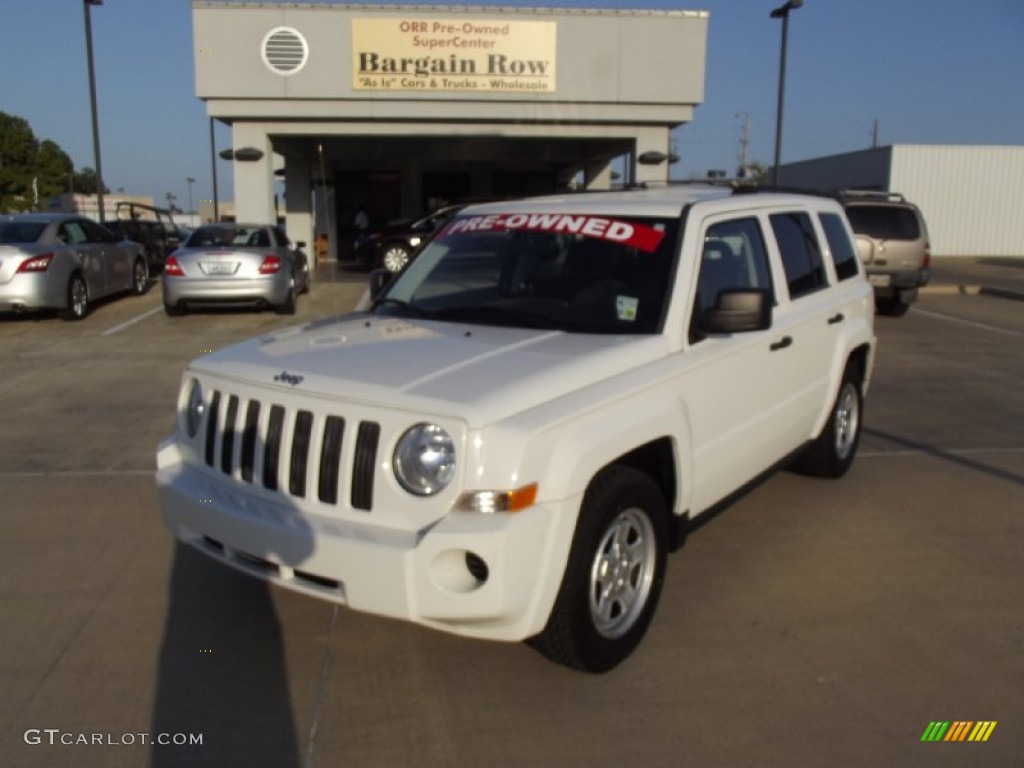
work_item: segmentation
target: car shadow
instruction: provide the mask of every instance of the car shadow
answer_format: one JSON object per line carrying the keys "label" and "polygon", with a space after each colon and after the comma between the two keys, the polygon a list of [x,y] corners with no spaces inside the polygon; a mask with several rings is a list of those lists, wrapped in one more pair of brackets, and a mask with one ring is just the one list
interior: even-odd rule
{"label": "car shadow", "polygon": [[863,434],[890,442],[908,449],[915,451],[982,473],[1004,480],[1013,484],[1024,486],[1024,476],[962,455],[949,452],[931,445],[873,428],[864,427]]}
{"label": "car shadow", "polygon": [[[290,698],[281,629],[266,582],[239,573],[178,542],[170,575],[170,599],[159,660],[156,695],[151,724],[151,765],[158,768],[186,765],[197,766],[261,765],[298,768],[302,763]],[[174,743],[184,738],[194,739],[198,734],[202,743]]]}

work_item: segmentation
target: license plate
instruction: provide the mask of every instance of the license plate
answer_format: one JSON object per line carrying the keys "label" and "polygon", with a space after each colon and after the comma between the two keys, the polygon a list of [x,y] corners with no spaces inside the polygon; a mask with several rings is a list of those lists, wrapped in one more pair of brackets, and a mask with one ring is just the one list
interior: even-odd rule
{"label": "license plate", "polygon": [[891,275],[869,275],[868,278],[870,284],[879,287],[887,287],[891,285]]}
{"label": "license plate", "polygon": [[238,262],[205,262],[201,264],[204,273],[208,275],[233,275],[236,271],[238,267]]}

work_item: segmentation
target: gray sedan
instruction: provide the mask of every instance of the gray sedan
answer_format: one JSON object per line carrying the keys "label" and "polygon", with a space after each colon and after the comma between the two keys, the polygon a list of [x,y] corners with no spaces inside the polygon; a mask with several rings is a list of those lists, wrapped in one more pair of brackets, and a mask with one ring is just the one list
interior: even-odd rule
{"label": "gray sedan", "polygon": [[281,230],[276,226],[253,224],[220,223],[202,226],[191,234],[183,247],[168,256],[162,278],[164,305],[167,315],[181,315],[190,307],[242,304],[273,307],[279,314],[295,314],[297,294],[309,291],[310,280],[308,259],[301,249],[305,244],[299,241],[294,248]]}
{"label": "gray sedan", "polygon": [[102,226],[87,218],[68,214],[20,214],[0,217],[0,311],[22,312],[56,308],[64,319],[79,320],[86,316],[93,300],[120,292],[145,293],[149,284],[148,271],[142,247],[136,243],[121,239]]}

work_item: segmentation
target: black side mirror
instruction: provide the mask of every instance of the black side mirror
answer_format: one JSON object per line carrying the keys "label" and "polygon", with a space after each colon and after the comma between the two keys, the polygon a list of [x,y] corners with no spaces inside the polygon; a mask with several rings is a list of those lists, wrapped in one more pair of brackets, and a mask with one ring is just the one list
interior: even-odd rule
{"label": "black side mirror", "polygon": [[733,333],[763,330],[771,327],[772,307],[772,298],[769,290],[745,289],[720,291],[715,307],[705,312],[700,325],[701,331],[705,333]]}
{"label": "black side mirror", "polygon": [[369,275],[369,290],[371,300],[375,300],[385,289],[390,283],[395,274],[386,269],[379,268],[371,271]]}

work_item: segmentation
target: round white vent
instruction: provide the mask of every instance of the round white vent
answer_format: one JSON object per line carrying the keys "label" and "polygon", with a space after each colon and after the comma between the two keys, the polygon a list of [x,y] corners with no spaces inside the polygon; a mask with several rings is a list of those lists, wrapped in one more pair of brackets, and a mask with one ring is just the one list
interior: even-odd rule
{"label": "round white vent", "polygon": [[309,51],[307,41],[297,30],[289,27],[278,27],[270,31],[264,38],[261,49],[261,53],[264,63],[275,73],[286,76],[294,74],[303,68],[306,63]]}

